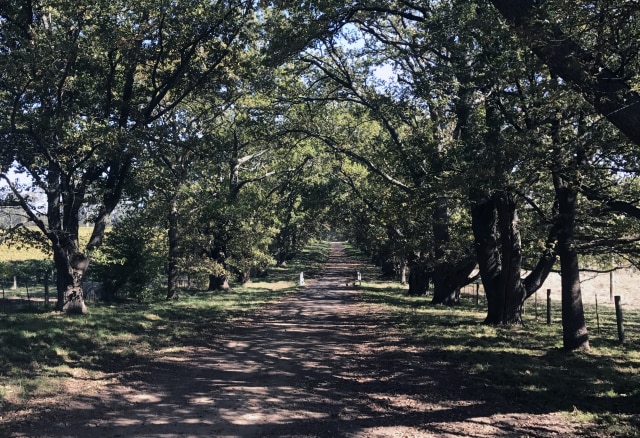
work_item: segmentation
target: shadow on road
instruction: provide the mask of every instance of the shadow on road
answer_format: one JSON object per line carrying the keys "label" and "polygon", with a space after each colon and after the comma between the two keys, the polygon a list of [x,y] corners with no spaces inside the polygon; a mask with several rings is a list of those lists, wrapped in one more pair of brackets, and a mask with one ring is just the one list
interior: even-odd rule
{"label": "shadow on road", "polygon": [[[446,357],[434,357],[397,333],[393,316],[376,312],[358,302],[356,289],[346,286],[357,266],[345,257],[341,245],[334,242],[331,256],[323,274],[317,281],[278,303],[235,325],[205,346],[163,352],[159,359],[129,373],[125,378],[102,389],[98,396],[79,396],[70,406],[52,408],[37,424],[20,426],[13,436],[126,437],[305,437],[476,436],[554,436],[564,427],[561,419],[532,422],[526,427],[515,430],[509,418],[496,417],[492,396],[488,393],[479,398],[476,391],[468,392],[452,370]],[[43,422],[50,423],[47,434],[32,435],[33,430],[42,430]]]}

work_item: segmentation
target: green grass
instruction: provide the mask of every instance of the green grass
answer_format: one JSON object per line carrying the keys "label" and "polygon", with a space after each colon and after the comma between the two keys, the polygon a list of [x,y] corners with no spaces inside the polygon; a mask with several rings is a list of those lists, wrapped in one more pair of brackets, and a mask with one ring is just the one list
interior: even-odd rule
{"label": "green grass", "polygon": [[175,350],[194,345],[206,344],[227,321],[245,316],[268,303],[296,290],[298,270],[303,270],[311,276],[318,272],[328,256],[329,246],[327,242],[314,242],[286,267],[275,270],[265,279],[223,292],[182,291],[178,301],[160,300],[146,303],[90,304],[90,314],[81,316],[68,316],[45,310],[42,305],[23,306],[7,305],[0,308],[0,410],[17,408],[28,398],[55,394],[59,389],[61,379],[117,372],[139,362],[143,357],[170,349]]}
{"label": "green grass", "polygon": [[[624,305],[625,344],[621,346],[618,336],[614,304],[601,299],[597,310],[592,296],[583,296],[586,321],[589,329],[591,351],[587,353],[566,353],[562,349],[561,302],[554,300],[551,308],[552,324],[546,325],[546,293],[539,291],[537,305],[533,297],[525,304],[524,327],[496,327],[482,324],[486,314],[486,301],[480,286],[477,305],[475,284],[464,288],[461,297],[461,305],[456,307],[434,306],[429,303],[431,297],[408,297],[407,287],[395,282],[381,281],[378,277],[379,269],[368,266],[363,267],[367,280],[362,285],[362,299],[369,304],[383,307],[386,312],[400,315],[400,326],[408,337],[429,348],[431,360],[445,362],[454,368],[454,374],[470,377],[476,392],[469,388],[469,397],[476,396],[489,402],[497,399],[511,401],[532,413],[543,412],[562,412],[568,419],[584,422],[586,436],[640,437],[640,313],[636,307]],[[357,249],[345,244],[347,254],[358,260],[367,261]],[[425,362],[425,373],[430,365]]]}
{"label": "green grass", "polygon": [[0,358],[0,400],[20,388],[19,399],[31,395],[43,395],[43,389],[56,387],[45,380],[49,378],[70,377],[81,371],[88,373],[118,371],[139,357],[164,349],[206,343],[222,323],[244,315],[292,290],[294,287],[275,289],[244,287],[222,293],[192,292],[183,292],[180,301],[162,301],[145,304],[92,305],[88,315],[73,317],[23,307],[7,311],[0,321],[0,343],[2,347]]}
{"label": "green grass", "polygon": [[[546,325],[546,294],[539,290],[537,306],[533,298],[525,304],[524,327],[496,327],[482,324],[486,314],[486,302],[480,286],[477,305],[475,284],[464,288],[461,295],[461,305],[456,307],[434,306],[429,303],[431,297],[408,297],[406,286],[400,286],[398,282],[381,281],[376,274],[380,271],[368,265],[365,269],[368,280],[362,283],[362,300],[371,305],[382,306],[385,312],[399,315],[400,326],[407,336],[426,346],[431,360],[445,362],[454,368],[454,373],[470,380],[469,396],[487,400],[508,400],[532,413],[545,412],[562,412],[568,419],[584,422],[586,436],[640,437],[640,312],[632,306],[624,307],[625,344],[621,345],[618,339],[615,309],[612,303],[600,301],[597,312],[591,297],[583,297],[585,312],[590,338],[591,351],[587,353],[566,353],[562,349],[561,302],[552,301],[552,325]],[[367,261],[357,249],[345,244],[347,254],[356,259]],[[425,373],[430,365],[425,362]]]}
{"label": "green grass", "polygon": [[343,245],[345,253],[348,257],[357,261],[367,263],[370,261],[368,257],[361,252],[358,248],[354,247],[350,244],[347,242],[343,242]]}
{"label": "green grass", "polygon": [[[617,339],[617,330],[611,309],[600,306],[601,334],[592,327],[590,332],[591,352],[581,354],[567,353],[562,350],[562,331],[559,319],[560,307],[554,308],[555,322],[548,326],[541,308],[537,322],[531,307],[525,315],[525,327],[495,327],[482,324],[485,314],[484,308],[475,305],[475,295],[462,296],[462,305],[455,307],[433,306],[429,304],[429,297],[408,297],[403,289],[382,283],[365,283],[363,298],[368,303],[386,307],[390,311],[400,315],[401,327],[409,336],[428,347],[434,360],[441,358],[451,364],[461,376],[469,376],[481,393],[490,393],[495,397],[525,406],[529,412],[561,412],[568,417],[590,424],[596,424],[599,432],[603,431],[609,436],[640,436],[640,312],[628,311],[625,316],[627,336],[626,345],[620,345]],[[586,305],[585,310],[588,318],[596,313],[593,306]]]}
{"label": "green grass", "polygon": [[[481,324],[485,316],[483,298],[476,307],[474,292],[462,293],[462,305],[453,308],[429,305],[429,297],[407,297],[405,288],[395,283],[378,281],[376,267],[363,265],[362,299],[373,305],[382,306],[399,316],[400,325],[407,335],[426,345],[433,361],[446,361],[458,375],[471,380],[470,396],[495,397],[523,406],[530,412],[561,412],[569,418],[598,426],[593,434],[612,436],[640,436],[640,313],[629,310],[625,312],[626,345],[619,345],[613,305],[599,304],[600,334],[596,328],[595,307],[585,303],[592,348],[590,353],[568,354],[561,351],[560,303],[553,303],[553,324],[547,326],[543,300],[538,301],[538,319],[532,302],[528,301],[524,327],[494,327]],[[36,307],[0,307],[0,409],[18,409],[26,399],[45,396],[61,391],[60,381],[71,378],[98,376],[120,371],[139,363],[145,356],[207,343],[226,322],[249,314],[267,303],[295,290],[300,270],[310,279],[320,272],[329,252],[327,242],[315,242],[285,268],[274,268],[268,277],[226,292],[183,291],[180,300],[173,302],[159,301],[141,304],[91,304],[89,315],[74,317],[65,316]]]}

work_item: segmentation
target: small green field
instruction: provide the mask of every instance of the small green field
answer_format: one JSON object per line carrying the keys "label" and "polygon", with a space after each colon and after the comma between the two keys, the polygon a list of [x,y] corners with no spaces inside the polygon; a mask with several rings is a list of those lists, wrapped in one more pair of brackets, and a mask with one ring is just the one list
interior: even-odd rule
{"label": "small green field", "polygon": [[[28,304],[31,300],[38,301],[44,301],[44,290],[45,270],[52,268],[52,255],[45,250],[34,245],[14,240],[8,239],[0,243],[0,300],[25,300]],[[92,227],[84,227],[79,229],[80,243],[86,245],[92,232]],[[0,301],[0,309],[7,304]],[[38,229],[31,228],[34,233]]]}
{"label": "small green field", "polygon": [[47,260],[52,257],[39,249],[32,246],[28,246],[21,244],[6,241],[0,244],[0,263],[9,263],[18,261],[35,260]]}
{"label": "small green field", "polygon": [[[5,263],[34,260],[50,260],[52,255],[47,252],[38,248],[33,245],[9,239],[0,243],[0,263]],[[80,247],[85,247],[93,231],[93,227],[80,227],[79,232]],[[38,229],[34,227],[30,227],[30,231],[38,232]]]}

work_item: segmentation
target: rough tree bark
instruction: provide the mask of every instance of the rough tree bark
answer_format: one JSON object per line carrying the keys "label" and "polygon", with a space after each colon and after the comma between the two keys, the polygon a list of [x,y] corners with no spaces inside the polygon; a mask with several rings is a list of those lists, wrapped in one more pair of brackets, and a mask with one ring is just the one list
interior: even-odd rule
{"label": "rough tree bark", "polygon": [[450,244],[449,219],[449,212],[446,197],[440,197],[436,202],[433,217],[434,253],[436,264],[433,268],[431,273],[434,287],[433,292],[432,304],[454,305],[459,304],[460,288],[472,281],[469,277],[476,265],[475,256],[468,256],[458,260],[453,261],[447,259],[447,249]]}
{"label": "rough tree bark", "polygon": [[432,278],[434,286],[432,304],[439,304],[452,305],[458,303],[458,295],[456,289],[452,286],[451,275],[454,275],[454,268],[449,260],[446,259],[446,251],[450,243],[449,222],[449,211],[446,197],[439,197],[436,202],[433,214],[434,255],[436,260],[436,264],[433,268],[432,273]]}
{"label": "rough tree bark", "polygon": [[179,298],[178,287],[178,279],[179,273],[178,264],[179,248],[178,213],[177,202],[174,198],[171,203],[171,208],[168,214],[168,221],[169,225],[168,230],[168,239],[169,243],[168,254],[168,285],[166,300],[174,300]]}
{"label": "rough tree bark", "polygon": [[495,204],[497,212],[500,235],[502,269],[498,286],[504,301],[503,304],[504,308],[502,324],[522,324],[521,314],[526,295],[521,279],[522,256],[520,231],[516,203],[511,192],[498,192],[495,197]]}
{"label": "rough tree bark", "polygon": [[563,338],[563,348],[568,351],[583,350],[589,350],[588,332],[585,320],[581,293],[578,255],[574,240],[575,219],[576,215],[577,188],[573,186],[556,172],[554,172],[553,180],[558,202],[558,218],[557,222],[558,230],[558,253],[560,258],[561,268],[562,310]]}
{"label": "rough tree bark", "polygon": [[479,269],[487,300],[488,313],[484,323],[491,324],[501,324],[503,320],[504,310],[502,295],[498,288],[502,269],[500,255],[498,247],[497,226],[497,219],[494,200],[486,193],[473,193],[471,213],[472,217],[472,227]]}
{"label": "rough tree bark", "polygon": [[[471,254],[453,263],[448,263],[445,265],[438,265],[442,270],[438,278],[440,280],[436,282],[434,274],[434,296],[431,301],[431,304],[441,304],[450,306],[459,304],[460,300],[460,289],[474,281],[476,277],[470,276],[477,264],[475,255]],[[436,283],[438,286],[439,295],[436,295]]]}
{"label": "rough tree bark", "polygon": [[56,306],[56,310],[72,314],[84,314],[88,312],[84,301],[82,286],[82,280],[85,272],[89,264],[89,261],[86,256],[76,250],[69,251],[69,247],[74,247],[74,245],[58,245],[53,245],[54,263],[56,270],[56,283],[58,295]]}
{"label": "rough tree bark", "polygon": [[209,275],[209,282],[208,291],[220,291],[227,290],[230,288],[227,277],[222,275]]}
{"label": "rough tree bark", "polygon": [[[89,260],[86,255],[81,252],[79,246],[79,211],[84,202],[85,196],[85,186],[81,185],[73,186],[64,177],[57,163],[49,162],[47,180],[48,185],[47,198],[47,226],[36,216],[35,222],[46,234],[52,245],[54,264],[56,271],[57,301],[55,309],[64,312],[85,314],[87,310],[84,300],[82,285],[83,276],[89,265]],[[24,208],[31,216],[29,207]]]}
{"label": "rough tree bark", "polygon": [[[480,273],[488,304],[486,324],[522,324],[522,308],[525,300],[532,295],[542,284],[551,270],[555,261],[555,254],[547,250],[543,252],[536,266],[529,275],[522,279],[521,274],[522,264],[521,243],[516,203],[511,193],[499,192],[491,196],[486,193],[476,192],[471,195],[473,203],[472,210],[472,225]],[[555,236],[555,229],[550,233]]]}

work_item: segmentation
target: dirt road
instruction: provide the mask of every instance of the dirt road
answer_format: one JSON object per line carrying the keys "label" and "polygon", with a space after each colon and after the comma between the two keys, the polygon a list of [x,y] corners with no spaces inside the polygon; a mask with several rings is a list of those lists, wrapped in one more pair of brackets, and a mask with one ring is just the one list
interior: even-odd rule
{"label": "dirt road", "polygon": [[13,431],[11,436],[72,437],[352,437],[569,436],[574,430],[553,414],[532,415],[504,409],[510,401],[492,399],[490,395],[479,397],[477,390],[469,391],[462,376],[453,375],[445,357],[434,357],[398,334],[392,316],[358,302],[356,289],[345,284],[356,268],[345,256],[340,245],[334,242],[331,257],[322,277],[295,294],[226,330],[208,345],[159,355],[157,359],[129,372],[126,377],[74,397],[65,409],[53,408],[42,420]]}

